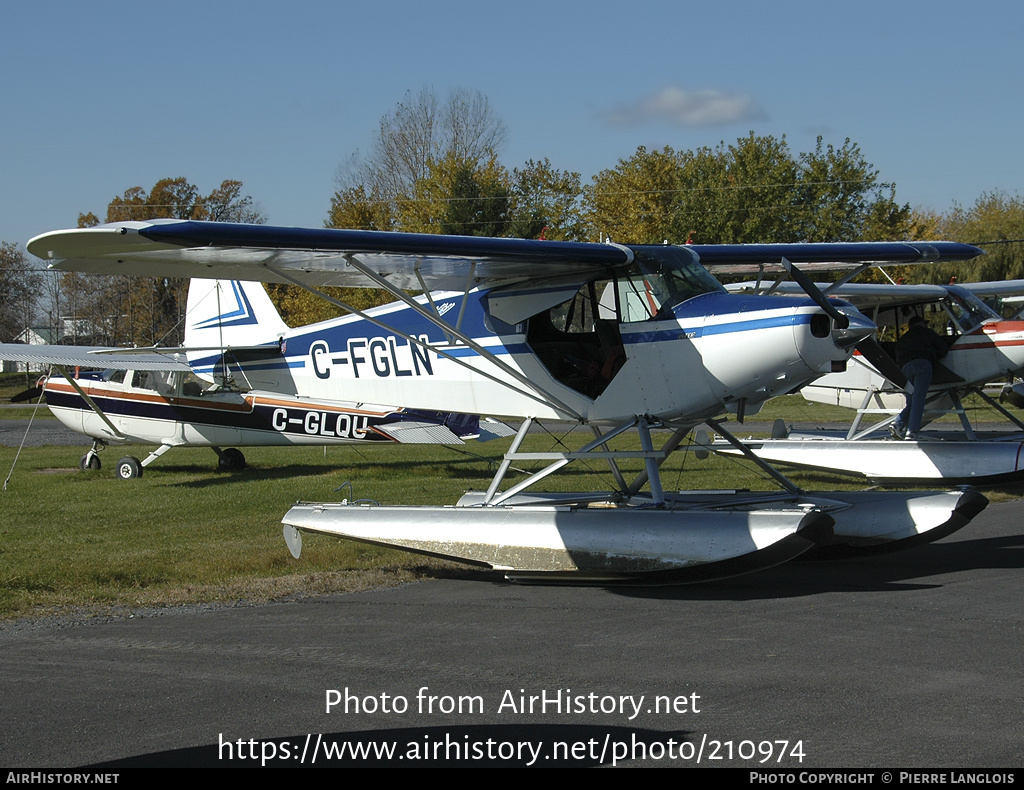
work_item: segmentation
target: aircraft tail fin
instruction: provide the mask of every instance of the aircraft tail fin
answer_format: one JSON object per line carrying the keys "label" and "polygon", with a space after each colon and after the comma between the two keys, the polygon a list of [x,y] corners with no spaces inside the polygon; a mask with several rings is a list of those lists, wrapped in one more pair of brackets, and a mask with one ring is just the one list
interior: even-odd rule
{"label": "aircraft tail fin", "polygon": [[[262,285],[256,282],[194,279],[190,281],[186,310],[185,347],[197,349],[224,349],[274,343],[289,330]],[[189,351],[187,355],[190,365],[202,368],[211,355],[210,351]]]}

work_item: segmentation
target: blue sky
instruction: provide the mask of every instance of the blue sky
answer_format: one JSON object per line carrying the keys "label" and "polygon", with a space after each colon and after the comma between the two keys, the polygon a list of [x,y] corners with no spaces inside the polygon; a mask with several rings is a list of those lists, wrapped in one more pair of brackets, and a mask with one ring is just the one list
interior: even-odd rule
{"label": "blue sky", "polygon": [[40,2],[3,4],[0,10],[0,108],[0,240],[23,244],[38,233],[75,224],[79,211],[103,214],[109,200],[131,186],[151,187],[159,178],[185,176],[206,193],[228,178],[240,180],[274,225],[321,226],[327,214],[338,168],[354,151],[367,149],[379,120],[408,92],[431,84],[441,96],[457,86],[484,93],[507,124],[508,139],[500,158],[510,168],[539,157],[589,178],[633,154],[638,146],[709,147],[749,133],[785,135],[793,152],[812,150],[817,134],[839,146],[847,136],[897,189],[897,200],[941,211],[995,189],[1019,195],[1024,181],[1021,31],[1024,6],[1015,2],[887,0],[736,2],[455,2],[233,2]]}

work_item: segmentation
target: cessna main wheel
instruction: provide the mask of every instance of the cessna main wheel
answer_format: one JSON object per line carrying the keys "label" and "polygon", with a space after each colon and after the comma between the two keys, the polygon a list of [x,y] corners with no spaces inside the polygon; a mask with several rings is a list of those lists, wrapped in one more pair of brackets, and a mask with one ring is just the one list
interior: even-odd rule
{"label": "cessna main wheel", "polygon": [[126,480],[141,477],[143,472],[143,468],[140,462],[136,457],[122,457],[118,462],[116,468],[116,475],[119,479]]}
{"label": "cessna main wheel", "polygon": [[227,448],[220,453],[218,465],[221,470],[232,471],[244,469],[246,465],[244,456],[242,452],[235,448]]}

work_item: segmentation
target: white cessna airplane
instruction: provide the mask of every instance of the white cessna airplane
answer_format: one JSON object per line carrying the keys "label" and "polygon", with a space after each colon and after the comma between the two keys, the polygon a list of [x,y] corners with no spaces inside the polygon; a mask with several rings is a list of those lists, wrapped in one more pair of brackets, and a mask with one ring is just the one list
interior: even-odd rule
{"label": "white cessna airplane", "polygon": [[[185,348],[130,349],[0,344],[0,359],[43,365],[60,371],[44,380],[42,393],[52,413],[68,427],[93,439],[93,446],[79,462],[83,470],[101,469],[99,451],[108,445],[156,445],[142,461],[131,455],[119,459],[114,472],[121,480],[141,477],[144,468],[173,447],[209,447],[217,453],[220,469],[244,468],[246,459],[238,447],[354,444],[379,442],[461,444],[468,439],[486,439],[510,435],[507,425],[473,416],[415,410],[336,398],[310,398],[300,381],[290,378],[280,342],[288,331],[261,284],[197,279],[190,282],[186,313]],[[246,369],[260,371],[258,388],[246,380]]]}
{"label": "white cessna airplane", "polygon": [[[949,352],[936,366],[925,412],[925,424],[949,412],[959,415],[962,432],[928,431],[920,441],[890,442],[886,429],[904,407],[906,380],[894,358],[895,342],[863,345],[845,371],[828,374],[804,387],[800,393],[810,401],[842,406],[857,411],[846,435],[819,431],[779,435],[770,440],[744,442],[761,457],[774,463],[847,472],[881,481],[923,481],[940,479],[979,483],[1017,477],[1024,473],[1024,423],[983,391],[986,384],[1019,375],[1024,368],[1024,320],[1005,320],[982,300],[1024,294],[1024,280],[951,285],[816,284],[824,293],[849,301],[881,327],[892,327],[897,334],[913,315],[931,316],[931,326],[948,338]],[[971,392],[999,412],[1014,426],[1013,432],[979,435],[961,401]],[[785,282],[772,285],[767,292],[789,295],[803,291],[799,283]],[[727,286],[734,293],[756,293],[762,290],[754,283]],[[730,444],[722,442],[718,449],[734,454]]]}
{"label": "white cessna airplane", "polygon": [[[60,269],[169,277],[210,277],[298,284],[349,310],[345,318],[287,331],[280,341],[281,366],[239,360],[254,388],[264,379],[301,381],[313,397],[414,404],[419,408],[522,419],[521,427],[487,491],[467,494],[455,507],[401,507],[352,503],[295,505],[284,517],[286,542],[297,557],[303,529],[463,560],[503,571],[509,578],[526,581],[690,581],[725,576],[774,565],[816,546],[866,548],[910,545],[943,536],[967,523],[987,502],[975,492],[807,494],[773,471],[786,490],[775,494],[664,491],[658,469],[694,425],[730,411],[740,414],[846,364],[856,344],[874,333],[875,326],[851,306],[821,299],[730,296],[701,264],[913,262],[974,257],[980,250],[960,244],[737,245],[684,247],[589,244],[152,220],[53,232],[32,239],[28,250]],[[525,489],[579,458],[608,462],[616,490],[570,494],[524,493]],[[520,451],[531,425],[544,420],[570,420],[590,427],[595,439],[578,451],[539,454]],[[384,288],[398,300],[394,305],[361,312],[317,290],[329,285]],[[539,458],[549,465],[503,489],[512,463]],[[640,450],[617,450],[608,443],[625,432],[638,433]],[[629,481],[619,461],[640,458],[644,467]]]}

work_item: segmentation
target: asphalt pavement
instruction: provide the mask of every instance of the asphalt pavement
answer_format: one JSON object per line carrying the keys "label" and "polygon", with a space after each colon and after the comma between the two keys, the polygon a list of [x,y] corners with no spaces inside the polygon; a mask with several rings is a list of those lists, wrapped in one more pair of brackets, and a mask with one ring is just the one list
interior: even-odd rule
{"label": "asphalt pavement", "polygon": [[514,586],[479,571],[392,589],[257,606],[172,608],[74,624],[63,618],[3,625],[0,635],[0,765],[23,768],[166,766],[351,765],[368,762],[407,767],[526,765],[732,766],[786,768],[1020,768],[1024,762],[1021,569],[1024,564],[1024,502],[994,504],[963,531],[931,545],[877,558],[828,563],[794,563],[739,579],[690,587],[605,589]]}

